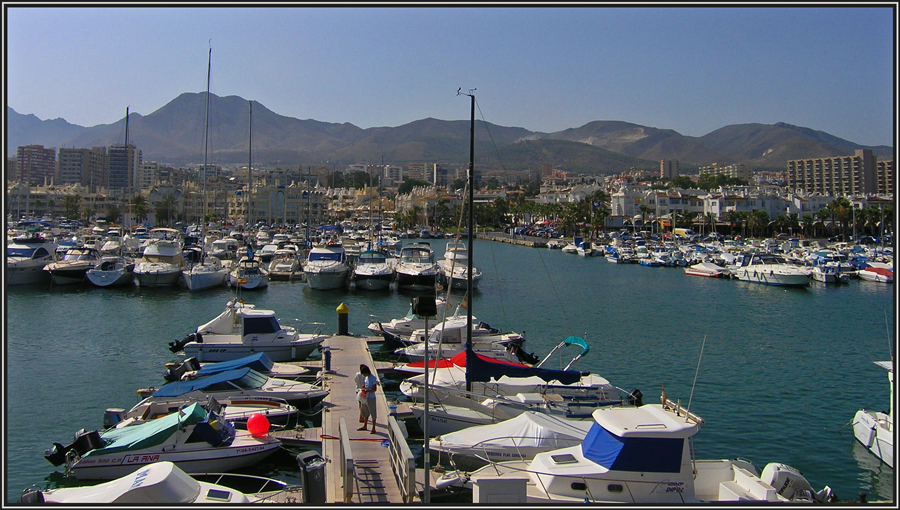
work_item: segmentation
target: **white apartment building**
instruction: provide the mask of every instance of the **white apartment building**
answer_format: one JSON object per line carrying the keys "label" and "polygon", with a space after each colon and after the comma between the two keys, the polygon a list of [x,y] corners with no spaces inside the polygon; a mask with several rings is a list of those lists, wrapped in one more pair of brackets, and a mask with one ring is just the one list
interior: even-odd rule
{"label": "white apartment building", "polygon": [[727,177],[740,179],[744,181],[751,182],[752,178],[752,173],[746,165],[742,164],[735,164],[715,163],[711,165],[698,168],[701,175],[723,175]]}

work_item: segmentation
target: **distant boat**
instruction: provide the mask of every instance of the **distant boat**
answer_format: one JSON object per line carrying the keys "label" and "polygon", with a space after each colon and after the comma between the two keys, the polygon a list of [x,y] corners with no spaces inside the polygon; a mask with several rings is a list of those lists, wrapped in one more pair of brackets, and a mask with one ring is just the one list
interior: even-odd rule
{"label": "distant boat", "polygon": [[366,250],[359,254],[353,273],[353,281],[357,289],[378,290],[388,288],[394,277],[394,271],[392,266],[388,262],[387,256],[382,252],[374,250]]}
{"label": "distant boat", "polygon": [[87,271],[86,277],[94,286],[101,287],[110,287],[128,285],[132,284],[134,280],[134,270],[135,264],[132,259],[121,256],[104,256],[99,264]]}
{"label": "distant boat", "polygon": [[723,277],[729,274],[728,270],[725,268],[709,262],[704,262],[692,265],[683,269],[685,275],[708,277]]}
{"label": "distant boat", "polygon": [[11,243],[6,245],[6,285],[15,285],[44,283],[48,281],[49,272],[43,271],[44,267],[56,260],[56,244],[39,236],[24,236],[13,238]]}
{"label": "distant boat", "polygon": [[346,253],[342,244],[335,238],[321,245],[313,247],[309,252],[304,269],[305,277],[310,289],[329,290],[343,288],[347,283],[348,275],[350,271]]}

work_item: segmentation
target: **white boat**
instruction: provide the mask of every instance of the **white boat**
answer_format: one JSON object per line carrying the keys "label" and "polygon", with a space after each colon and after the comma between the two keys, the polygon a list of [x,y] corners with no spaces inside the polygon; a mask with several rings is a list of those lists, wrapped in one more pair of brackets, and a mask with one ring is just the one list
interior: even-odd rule
{"label": "white boat", "polygon": [[710,262],[701,262],[703,263],[694,264],[683,269],[685,275],[708,277],[724,277],[729,275],[729,271],[723,267]]}
{"label": "white boat", "polygon": [[121,254],[123,250],[123,239],[124,233],[122,228],[118,227],[107,229],[105,240],[99,249],[104,255]]}
{"label": "white boat", "polygon": [[590,257],[594,255],[594,252],[590,241],[583,240],[576,245],[576,252],[579,256],[584,257]]}
{"label": "white boat", "polygon": [[171,352],[183,351],[187,357],[195,357],[201,362],[214,362],[227,361],[264,351],[270,359],[277,362],[303,360],[319,347],[327,336],[317,331],[322,324],[312,323],[317,329],[312,333],[301,333],[299,329],[291,327],[283,327],[276,318],[273,310],[258,310],[252,305],[234,299],[228,302],[224,311],[214,319],[198,327],[196,332],[177,342],[169,342]]}
{"label": "white boat", "polygon": [[44,266],[43,270],[49,272],[52,283],[56,285],[71,284],[81,284],[86,277],[87,271],[99,263],[102,257],[99,251],[93,248],[79,247],[69,249],[61,259],[55,262],[52,262]]}
{"label": "white boat", "polygon": [[493,463],[470,473],[447,473],[438,484],[460,484],[469,488],[482,483],[487,491],[489,481],[501,479],[524,479],[516,501],[523,503],[570,503],[693,504],[705,502],[825,502],[833,497],[829,488],[814,493],[808,481],[796,470],[783,464],[770,463],[759,474],[748,460],[698,460],[694,458],[693,437],[699,430],[703,420],[664,397],[663,404],[606,407],[593,411],[593,424],[580,445],[537,453],[531,461],[508,461]]}
{"label": "white boat", "polygon": [[894,445],[893,416],[894,402],[893,363],[889,361],[881,361],[874,363],[887,371],[891,390],[890,397],[890,409],[888,413],[862,409],[857,412],[853,420],[853,429],[855,438],[873,454],[890,467],[894,468]]}
{"label": "white boat", "polygon": [[167,382],[171,382],[210,374],[216,371],[223,371],[236,368],[249,367],[264,375],[279,379],[296,379],[301,376],[309,373],[309,369],[295,364],[274,362],[263,352],[253,354],[228,361],[202,364],[193,357],[187,358],[181,362],[166,364],[166,371],[163,377]]}
{"label": "white boat", "polygon": [[198,402],[156,420],[131,426],[109,429],[101,433],[94,431],[76,435],[75,441],[67,447],[56,442],[44,455],[54,466],[62,465],[79,480],[108,480],[124,476],[150,463],[170,461],[187,473],[235,470],[254,464],[271,454],[282,445],[280,441],[268,435],[257,437],[246,431],[236,431],[233,425],[211,412],[207,412]]}
{"label": "white boat", "polygon": [[435,261],[434,252],[428,243],[421,242],[404,245],[400,251],[400,259],[395,269],[396,276],[398,284],[398,288],[414,290],[429,290],[434,289],[438,281],[439,269]]}
{"label": "white boat", "polygon": [[262,265],[260,260],[251,256],[243,257],[236,263],[229,273],[228,279],[231,286],[236,288],[239,287],[246,290],[262,289],[268,287],[269,279],[269,275]]}
{"label": "white boat", "polygon": [[744,255],[738,266],[733,272],[734,276],[742,281],[779,286],[805,286],[809,285],[810,275],[809,270],[793,265],[785,263],[781,257],[768,253],[753,253]]}
{"label": "white boat", "polygon": [[[425,328],[426,318],[414,313],[412,305],[404,317],[392,319],[388,322],[383,322],[373,319],[367,329],[377,335],[382,335],[386,333],[393,336],[403,338],[408,338],[414,331]],[[439,310],[448,305],[446,301],[443,297],[435,297],[435,309]],[[401,345],[393,345],[394,349]],[[386,342],[391,341],[387,338],[384,338]]]}
{"label": "white boat", "polygon": [[353,281],[357,289],[374,290],[381,290],[389,287],[394,277],[394,271],[392,266],[388,262],[387,256],[382,252],[375,250],[367,250],[360,253],[353,271]]}
{"label": "white boat", "polygon": [[[447,243],[444,258],[440,263],[440,277],[442,282],[451,288],[464,290],[467,289],[468,267],[468,250],[465,244],[458,239]],[[473,267],[472,278],[472,286],[476,289],[482,278],[483,272]]]}
{"label": "white boat", "polygon": [[[203,481],[189,475],[172,462],[162,461],[150,464],[114,480],[94,485],[78,487],[63,487],[36,491],[26,490],[17,502],[26,504],[49,503],[72,505],[102,505],[107,504],[152,506],[194,504],[223,504],[228,503],[247,504],[273,500],[277,494],[292,490],[287,484],[271,479],[237,474],[217,475],[215,483]],[[254,492],[243,492],[231,486],[241,486],[260,487]]]}
{"label": "white boat", "polygon": [[49,281],[48,272],[43,271],[45,266],[56,261],[56,244],[38,235],[24,235],[12,239],[12,242],[6,245],[6,285],[36,284]]}
{"label": "white boat", "polygon": [[816,264],[811,271],[811,276],[813,280],[824,283],[831,283],[835,284],[842,283],[848,283],[850,279],[850,274],[842,272],[839,266],[830,264]]}
{"label": "white boat", "polygon": [[[473,350],[477,353],[496,359],[501,359],[509,361],[520,361],[520,355],[525,338],[517,333],[504,333],[480,322],[471,328],[471,342]],[[440,358],[450,358],[462,352],[465,348],[468,338],[467,318],[454,316],[436,324],[428,330],[428,359],[437,359],[440,350]],[[426,356],[425,345],[425,328],[412,332],[409,338],[405,341],[408,345],[397,349],[393,352],[414,361],[424,360]]]}
{"label": "white boat", "polygon": [[309,252],[304,269],[305,278],[310,288],[320,290],[329,290],[343,288],[347,283],[348,275],[350,271],[347,255],[341,242],[333,239],[318,246],[314,246]]}
{"label": "white boat", "polygon": [[893,283],[893,271],[891,266],[886,264],[874,262],[867,262],[868,266],[856,272],[859,278],[868,281],[880,283]]}
{"label": "white boat", "polygon": [[208,254],[222,260],[235,260],[237,257],[237,252],[240,246],[240,244],[238,240],[232,237],[213,240]]}
{"label": "white boat", "polygon": [[270,243],[268,244],[264,244],[260,250],[254,255],[258,258],[264,263],[268,264],[272,259],[274,255],[278,249],[278,245]]}
{"label": "white boat", "polygon": [[183,280],[188,290],[194,292],[223,286],[229,273],[227,269],[219,258],[208,255],[203,258],[201,263],[191,265],[183,270],[182,275]]}
{"label": "white boat", "polygon": [[268,265],[268,271],[270,280],[293,280],[294,277],[302,273],[297,251],[293,249],[285,248],[279,248],[274,253]]}
{"label": "white boat", "polygon": [[135,279],[140,286],[149,287],[174,286],[181,278],[184,266],[182,247],[177,230],[169,228],[156,228],[149,231],[150,239],[144,251],[141,259],[136,262],[134,270]]}
{"label": "white boat", "polygon": [[432,452],[439,452],[458,469],[465,469],[467,465],[476,469],[488,462],[497,462],[513,460],[530,461],[538,453],[581,444],[592,425],[592,420],[572,419],[536,411],[525,411],[515,417],[494,423],[473,426],[449,433],[441,433],[428,441]]}
{"label": "white boat", "polygon": [[134,280],[134,271],[135,264],[133,260],[124,256],[112,255],[107,255],[102,257],[100,263],[86,272],[86,278],[94,285],[98,287],[110,287],[128,285],[132,284]]}

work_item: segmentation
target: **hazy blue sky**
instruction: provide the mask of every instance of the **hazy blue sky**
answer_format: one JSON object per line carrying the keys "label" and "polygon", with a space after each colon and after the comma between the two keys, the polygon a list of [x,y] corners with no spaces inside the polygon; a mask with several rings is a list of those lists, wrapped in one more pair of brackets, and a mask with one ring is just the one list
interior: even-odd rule
{"label": "hazy blue sky", "polygon": [[446,120],[468,119],[469,99],[456,97],[456,90],[475,88],[481,118],[496,124],[550,133],[599,120],[618,120],[700,136],[729,124],[785,122],[823,131],[865,145],[893,145],[895,106],[894,10],[889,5],[867,8],[785,7],[511,8],[312,8],[306,7],[238,8],[205,7],[193,8],[38,8],[6,6],[6,104],[20,113],[47,119],[60,117],[84,127],[123,119],[126,108],[147,116],[182,93],[205,91],[208,48],[213,46],[211,91],[218,96],[236,95],[257,101],[280,115],[367,127],[397,126],[428,117]]}

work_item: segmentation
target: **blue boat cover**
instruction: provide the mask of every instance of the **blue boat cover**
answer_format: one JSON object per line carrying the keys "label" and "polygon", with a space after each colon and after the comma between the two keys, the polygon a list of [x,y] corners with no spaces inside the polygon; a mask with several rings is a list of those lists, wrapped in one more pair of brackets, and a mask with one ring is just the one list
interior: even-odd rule
{"label": "blue boat cover", "polygon": [[263,352],[259,352],[251,355],[228,361],[219,362],[204,365],[201,369],[196,372],[196,376],[206,376],[245,367],[250,368],[258,372],[265,373],[271,371],[274,366],[274,362]]}
{"label": "blue boat cover", "polygon": [[527,377],[536,376],[547,382],[556,380],[565,385],[577,383],[581,378],[581,372],[576,370],[555,370],[531,367],[525,367],[504,363],[494,362],[481,358],[472,349],[467,343],[466,352],[466,379],[471,382],[489,382],[492,377],[496,380],[503,376],[512,377]]}
{"label": "blue boat cover", "polygon": [[586,459],[590,460],[609,470],[640,472],[680,473],[684,438],[636,437],[621,438],[611,433],[595,421],[582,443],[582,453]]}
{"label": "blue boat cover", "polygon": [[176,431],[182,427],[199,423],[207,417],[207,412],[199,403],[195,403],[169,415],[141,424],[128,426],[117,429],[111,429],[100,434],[105,443],[104,447],[88,451],[83,457],[111,454],[126,451],[139,451],[163,443]]}
{"label": "blue boat cover", "polygon": [[186,393],[207,388],[212,385],[241,378],[251,371],[250,367],[246,367],[238,369],[231,370],[192,380],[171,382],[163,386],[152,395],[154,397],[176,397]]}

